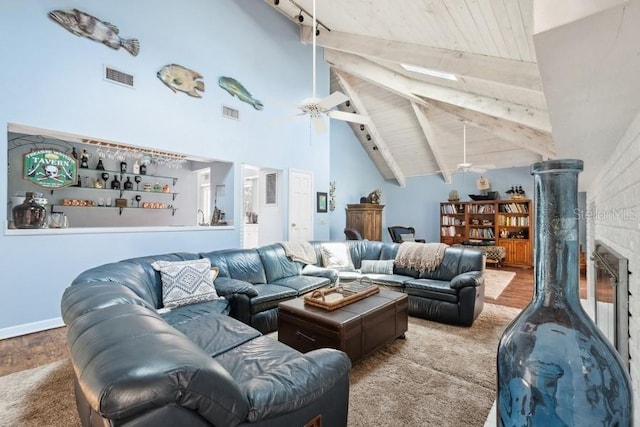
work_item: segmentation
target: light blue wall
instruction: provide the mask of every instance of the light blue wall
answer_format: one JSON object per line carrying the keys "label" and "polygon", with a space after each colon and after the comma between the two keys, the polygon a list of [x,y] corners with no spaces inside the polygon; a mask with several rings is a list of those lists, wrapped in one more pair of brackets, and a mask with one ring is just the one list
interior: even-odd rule
{"label": "light blue wall", "polygon": [[[3,33],[0,48],[3,65],[0,69],[0,124],[4,130],[9,122],[228,161],[269,167],[285,171],[290,168],[312,171],[317,191],[326,191],[329,180],[329,134],[315,136],[310,144],[309,121],[302,119],[273,124],[277,120],[295,113],[294,105],[311,95],[311,48],[300,43],[297,27],[261,1],[192,0],[178,4],[164,0],[108,0],[91,2],[75,0],[5,0],[0,3],[0,27]],[[0,263],[2,294],[0,305],[0,333],[19,326],[36,327],[59,317],[59,303],[63,290],[78,273],[89,267],[129,257],[177,251],[203,251],[239,246],[239,229],[213,232],[151,232],[85,235],[11,236],[0,234]],[[84,38],[74,36],[47,17],[48,11],[76,7],[117,26],[122,36],[140,38],[140,54],[135,58],[123,50],[116,51]],[[172,92],[156,78],[156,72],[168,63],[180,64],[204,74],[206,87],[202,100]],[[266,105],[260,112],[230,96],[216,85],[220,75],[235,77]],[[134,90],[102,81],[102,69],[105,64],[134,75],[137,86]],[[328,67],[318,62],[318,96],[328,95]],[[315,239],[329,238],[329,225],[319,213],[316,217]],[[241,121],[221,118],[222,103],[240,109]],[[0,151],[0,174],[7,176],[6,147]],[[240,221],[240,198],[236,196],[235,223]],[[7,200],[6,185],[0,185],[0,199]],[[239,166],[234,169],[235,188],[239,188]]]}
{"label": "light blue wall", "polygon": [[[385,181],[370,161],[368,156],[348,125],[333,120],[331,131],[331,180],[336,180],[336,209],[331,215],[331,239],[344,240],[343,230],[346,223],[345,209],[347,204],[359,203],[359,199],[377,188],[382,190],[382,202],[385,206],[383,213],[383,240],[391,241],[386,228],[392,225],[405,225],[415,227],[417,236],[432,242],[439,241],[439,203],[447,200],[450,191],[455,188],[463,201],[470,200],[467,194],[477,194],[476,181],[481,175],[474,173],[457,173],[453,175],[451,184],[447,184],[437,175],[410,178],[406,179],[406,187],[402,188],[393,182]],[[533,181],[528,167],[491,170],[482,175],[490,180],[492,190],[501,192],[501,198],[509,198],[505,192],[513,185],[522,185],[528,199],[533,197]]]}
{"label": "light blue wall", "polygon": [[[106,0],[99,2],[48,0],[5,0],[0,3],[0,27],[5,35],[0,42],[0,55],[5,59],[0,70],[0,125],[15,123],[227,161],[236,163],[234,170],[235,188],[240,188],[239,163],[284,170],[284,189],[289,168],[313,171],[315,191],[328,192],[329,181],[336,180],[336,211],[315,214],[314,239],[344,239],[345,207],[377,188],[383,189],[384,226],[406,223],[415,226],[419,234],[433,241],[438,240],[438,205],[454,187],[463,195],[474,191],[475,175],[467,174],[467,191],[458,175],[450,186],[437,177],[409,178],[405,189],[384,181],[345,122],[332,121],[330,133],[313,134],[306,119],[274,123],[295,112],[293,106],[311,95],[311,49],[299,42],[298,28],[261,1],[193,0],[176,5],[165,0]],[[34,236],[0,236],[0,262],[2,297],[0,304],[0,336],[20,330],[35,330],[56,322],[59,317],[59,301],[65,287],[80,272],[92,266],[129,257],[177,251],[202,251],[239,246],[239,229],[210,232],[144,232]],[[78,8],[119,26],[122,37],[138,37],[141,42],[141,53],[136,57],[72,35],[47,17],[49,10]],[[169,91],[154,75],[167,63],[178,63],[203,73],[206,87],[202,100]],[[234,76],[266,105],[261,113],[229,96],[216,85],[220,75]],[[531,180],[527,168],[491,172],[487,174],[497,190],[505,190],[510,184],[522,184],[529,195]],[[102,81],[102,69],[104,64],[135,75],[135,91]],[[318,60],[318,96],[328,95],[328,67]],[[240,109],[241,121],[222,119],[220,110],[223,103]],[[6,148],[0,151],[0,174],[6,175]],[[240,221],[240,197],[235,197],[235,223]],[[0,199],[7,199],[6,185],[0,185]],[[287,203],[286,191],[281,202]]]}

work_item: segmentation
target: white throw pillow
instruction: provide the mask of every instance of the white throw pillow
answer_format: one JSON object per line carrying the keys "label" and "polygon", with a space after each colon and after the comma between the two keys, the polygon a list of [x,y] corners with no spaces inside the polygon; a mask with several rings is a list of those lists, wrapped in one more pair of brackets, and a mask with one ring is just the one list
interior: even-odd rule
{"label": "white throw pillow", "polygon": [[415,241],[415,237],[414,234],[400,234],[400,240],[404,242],[411,242]]}
{"label": "white throw pillow", "polygon": [[321,255],[323,266],[327,268],[331,268],[340,271],[354,271],[355,269],[347,245],[343,243],[325,243],[321,245]]}
{"label": "white throw pillow", "polygon": [[360,270],[362,274],[393,274],[393,266],[394,260],[362,260]]}
{"label": "white throw pillow", "polygon": [[184,305],[214,300],[218,299],[219,297],[213,285],[213,275],[217,276],[217,271],[214,272],[208,259],[198,259],[200,260],[180,261],[173,262],[165,261],[157,261],[151,264],[153,268],[161,273],[163,306],[168,307],[176,307]]}

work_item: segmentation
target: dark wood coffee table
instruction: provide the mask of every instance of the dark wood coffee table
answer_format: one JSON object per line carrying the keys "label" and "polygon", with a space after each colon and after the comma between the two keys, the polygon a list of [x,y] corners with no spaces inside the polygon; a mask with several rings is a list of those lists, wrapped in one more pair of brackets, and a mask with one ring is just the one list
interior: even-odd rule
{"label": "dark wood coffee table", "polygon": [[395,338],[403,338],[408,326],[408,299],[406,294],[382,289],[378,293],[338,309],[331,311],[305,304],[302,297],[279,303],[278,330],[278,340],[304,353],[315,349],[328,347],[345,351],[353,364]]}

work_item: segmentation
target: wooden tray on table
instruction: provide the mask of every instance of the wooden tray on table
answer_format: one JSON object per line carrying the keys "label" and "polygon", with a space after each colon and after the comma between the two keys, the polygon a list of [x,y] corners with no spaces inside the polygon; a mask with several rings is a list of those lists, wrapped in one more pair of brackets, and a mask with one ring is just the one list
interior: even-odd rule
{"label": "wooden tray on table", "polygon": [[364,277],[355,281],[343,284],[333,288],[317,290],[303,297],[305,304],[315,306],[329,311],[337,309],[370,296],[379,292],[379,287],[373,283],[368,277]]}

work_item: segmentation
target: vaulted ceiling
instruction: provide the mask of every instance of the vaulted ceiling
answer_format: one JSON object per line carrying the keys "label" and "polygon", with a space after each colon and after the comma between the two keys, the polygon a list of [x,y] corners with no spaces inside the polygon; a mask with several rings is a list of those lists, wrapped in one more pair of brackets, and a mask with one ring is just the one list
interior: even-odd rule
{"label": "vaulted ceiling", "polygon": [[[619,52],[616,61],[623,62],[638,30],[622,30],[639,27],[637,1],[603,0],[596,2],[576,2],[552,0],[348,0],[316,0],[317,45],[323,48],[325,61],[330,65],[332,91],[343,91],[351,102],[339,105],[340,110],[367,115],[371,121],[363,127],[352,122],[352,129],[383,176],[404,186],[407,178],[438,173],[447,182],[463,160],[464,131],[466,127],[466,162],[481,168],[500,168],[529,165],[537,161],[560,156],[583,158],[592,178],[606,153],[601,150],[602,141],[592,141],[599,146],[584,150],[590,135],[608,138],[610,143],[619,141],[640,102],[617,91],[623,102],[618,106],[598,104],[599,98],[616,83],[604,82],[588,68],[598,66],[598,59],[586,49],[577,49],[588,34],[589,40],[599,40],[616,30],[619,36],[608,49]],[[301,28],[301,43],[311,43],[313,0],[264,0]],[[450,73],[456,80],[431,76],[405,69],[402,64]],[[588,101],[580,99],[579,90],[586,90],[592,96]],[[587,71],[574,68],[583,58]],[[549,96],[557,103],[549,109]],[[581,144],[576,144],[575,135],[581,135]],[[580,122],[580,117],[588,117],[589,123]],[[606,48],[598,45],[593,48],[598,52]],[[638,69],[635,59],[631,69]]]}

